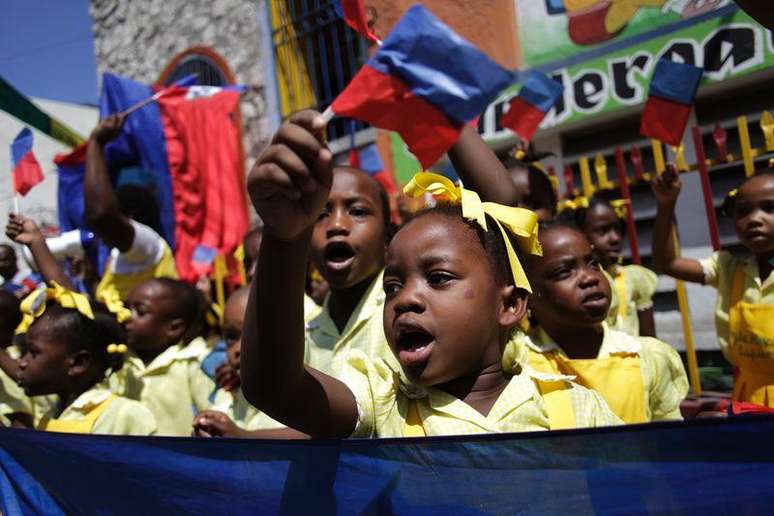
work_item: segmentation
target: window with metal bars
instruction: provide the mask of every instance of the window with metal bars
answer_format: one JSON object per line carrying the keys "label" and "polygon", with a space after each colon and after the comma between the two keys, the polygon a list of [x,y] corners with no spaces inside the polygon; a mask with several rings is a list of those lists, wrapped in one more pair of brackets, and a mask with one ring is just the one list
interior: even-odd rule
{"label": "window with metal bars", "polygon": [[[303,109],[313,109],[323,112],[355,75],[367,58],[367,43],[337,16],[332,2],[327,0],[270,0],[270,9],[276,76],[279,94],[281,117],[285,119]],[[353,130],[357,131],[366,127],[362,122],[336,118],[328,127],[328,135],[330,140],[348,136]]]}
{"label": "window with metal bars", "polygon": [[211,86],[222,86],[226,85],[228,81],[217,63],[208,57],[204,55],[194,53],[187,56],[182,59],[164,81],[164,85],[169,85],[182,78],[190,74],[196,74],[197,78],[197,84]]}

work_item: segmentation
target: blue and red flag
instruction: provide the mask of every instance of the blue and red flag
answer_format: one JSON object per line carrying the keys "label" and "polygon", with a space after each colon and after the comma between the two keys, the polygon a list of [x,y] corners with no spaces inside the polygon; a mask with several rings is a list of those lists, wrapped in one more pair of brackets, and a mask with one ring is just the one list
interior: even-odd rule
{"label": "blue and red flag", "polygon": [[44,177],[40,166],[32,151],[33,143],[33,134],[29,128],[25,127],[16,137],[11,144],[11,159],[13,167],[13,187],[15,192],[23,196],[25,196],[34,186],[43,181]]}
{"label": "blue and red flag", "polygon": [[500,91],[518,79],[518,73],[503,68],[470,43],[457,34],[422,6],[416,5],[408,10],[375,53],[331,105],[331,110],[338,115],[360,119],[380,128],[398,132],[425,169],[429,168],[456,142],[464,125],[479,116]]}
{"label": "blue and red flag", "polygon": [[[159,207],[161,227],[157,229],[174,250],[179,276],[192,282],[199,278],[194,261],[194,251],[201,243],[229,256],[239,244],[248,226],[246,200],[243,181],[243,167],[235,113],[238,108],[241,87],[175,86],[165,89],[165,94],[128,115],[121,134],[106,147],[106,156],[116,183],[120,185],[130,169],[149,173],[151,184],[144,184],[154,195]],[[83,203],[83,177],[85,166],[85,145],[55,160],[59,170],[59,217],[62,230],[86,228]],[[104,74],[101,102],[101,117],[127,110],[154,95],[155,88],[112,74]],[[228,279],[237,278],[236,261],[228,267],[233,272]],[[103,260],[107,253],[103,249],[101,256]]]}
{"label": "blue and red flag", "polygon": [[349,161],[351,166],[358,168],[366,172],[380,183],[388,194],[392,195],[397,193],[397,186],[391,173],[386,168],[376,145],[372,143],[360,149],[351,149],[349,156]]}
{"label": "blue and red flag", "polygon": [[367,19],[365,7],[363,0],[333,0],[333,6],[338,16],[342,18],[351,28],[370,41],[378,44],[379,40],[369,26]]}
{"label": "blue and red flag", "polygon": [[679,146],[690,114],[704,69],[692,65],[670,61],[662,58],[657,62],[649,89],[649,96],[644,109],[641,122],[641,134],[656,139],[673,146]]}
{"label": "blue and red flag", "polygon": [[517,133],[522,139],[529,141],[532,137],[547,114],[562,95],[564,88],[559,82],[536,70],[530,70],[527,74],[518,96],[511,100],[508,110],[502,118],[502,125]]}

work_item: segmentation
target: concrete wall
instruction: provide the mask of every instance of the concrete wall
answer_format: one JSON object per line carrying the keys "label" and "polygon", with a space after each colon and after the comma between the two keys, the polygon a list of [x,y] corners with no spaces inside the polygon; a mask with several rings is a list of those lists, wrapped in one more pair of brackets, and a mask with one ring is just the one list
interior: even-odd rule
{"label": "concrete wall", "polygon": [[90,0],[98,75],[108,70],[147,83],[155,83],[166,66],[178,53],[199,45],[209,47],[224,58],[239,82],[248,86],[249,90],[243,97],[241,105],[246,159],[248,167],[266,144],[271,134],[265,98],[267,80],[273,80],[273,70],[262,65],[265,51],[262,40],[264,30],[259,22],[259,13],[266,8],[264,0],[253,1],[239,0],[189,0],[185,1],[155,0]]}

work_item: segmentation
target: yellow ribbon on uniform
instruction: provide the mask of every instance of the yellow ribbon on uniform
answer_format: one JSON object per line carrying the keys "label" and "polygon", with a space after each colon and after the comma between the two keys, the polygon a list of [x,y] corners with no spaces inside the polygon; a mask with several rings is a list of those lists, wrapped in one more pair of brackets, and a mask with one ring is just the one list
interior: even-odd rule
{"label": "yellow ribbon on uniform", "polygon": [[47,302],[53,300],[55,303],[64,308],[74,309],[86,317],[93,320],[94,316],[92,308],[87,296],[64,288],[53,280],[50,287],[37,289],[30,293],[20,304],[20,309],[23,315],[22,321],[17,328],[15,332],[18,334],[25,333],[34,320],[42,316],[46,309]]}
{"label": "yellow ribbon on uniform", "polygon": [[486,214],[494,220],[500,231],[505,245],[515,286],[532,292],[528,279],[504,228],[508,228],[524,252],[536,255],[542,255],[542,251],[538,238],[538,217],[533,211],[522,208],[506,206],[491,202],[482,202],[477,193],[456,185],[446,177],[434,173],[420,172],[414,176],[404,188],[404,193],[410,197],[420,197],[427,192],[441,201],[461,205],[463,218],[474,221],[487,232]]}
{"label": "yellow ribbon on uniform", "polygon": [[104,289],[98,293],[98,300],[103,303],[108,310],[115,316],[117,321],[122,324],[131,319],[131,310],[127,308],[121,299],[118,290],[114,288]]}
{"label": "yellow ribbon on uniform", "polygon": [[572,200],[566,199],[561,201],[558,206],[558,211],[560,212],[569,209],[574,211],[579,209],[588,208],[589,204],[589,199],[585,196],[579,196]]}
{"label": "yellow ribbon on uniform", "polygon": [[616,199],[618,200],[613,200],[609,203],[618,218],[622,219],[626,217],[627,213],[628,206],[632,203],[627,199]]}

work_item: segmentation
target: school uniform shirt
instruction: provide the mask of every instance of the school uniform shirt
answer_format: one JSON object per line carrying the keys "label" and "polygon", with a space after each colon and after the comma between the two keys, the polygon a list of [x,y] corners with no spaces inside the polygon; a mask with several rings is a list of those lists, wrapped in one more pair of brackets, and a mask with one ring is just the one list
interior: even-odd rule
{"label": "school uniform shirt", "polygon": [[399,366],[387,343],[383,328],[383,313],[385,297],[382,286],[382,272],[375,279],[351,315],[343,331],[339,332],[330,315],[329,308],[329,295],[318,315],[309,319],[306,325],[305,342],[305,364],[337,378],[344,364],[346,352],[352,349],[360,350],[373,359],[383,359],[397,370]]}
{"label": "school uniform shirt", "polygon": [[[10,421],[7,416],[14,413],[27,414],[33,417],[34,411],[33,404],[30,398],[26,396],[22,388],[18,386],[16,380],[12,378],[4,371],[0,369],[0,422],[5,426],[10,426]],[[17,346],[11,345],[5,350],[12,359],[18,360],[20,356],[20,352]]]}
{"label": "school uniform shirt", "polygon": [[704,273],[704,282],[718,290],[715,312],[715,324],[720,347],[726,358],[733,364],[735,360],[728,352],[730,330],[729,319],[729,314],[734,276],[738,265],[742,268],[744,276],[742,301],[748,303],[770,305],[774,304],[774,271],[764,280],[760,276],[758,267],[754,257],[750,255],[736,256],[724,250],[713,253],[710,257],[700,260]]}
{"label": "school uniform shirt", "polygon": [[159,355],[147,366],[136,356],[128,356],[122,369],[107,379],[112,391],[134,400],[138,400],[152,412],[158,426],[158,435],[175,436],[191,436],[193,416],[210,406],[209,398],[216,388],[214,381],[201,369],[201,361],[209,351],[206,341],[198,336],[187,345],[178,344],[171,346]]}
{"label": "school uniform shirt", "polygon": [[637,337],[640,333],[638,312],[652,308],[653,304],[652,299],[656,289],[658,281],[657,275],[645,267],[635,264],[623,266],[616,265],[608,271],[612,279],[611,286],[618,299],[614,320],[610,327]]}
{"label": "school uniform shirt", "polygon": [[[622,357],[633,356],[639,357],[639,367],[642,380],[642,394],[646,421],[682,419],[679,406],[688,391],[688,380],[679,355],[671,346],[657,339],[649,337],[635,337],[610,328],[603,322],[604,337],[596,358],[601,359],[618,356]],[[557,370],[542,369],[546,361],[536,359],[535,355],[555,352],[564,358],[568,358],[564,352],[542,328],[538,327],[528,335],[522,334],[509,342],[509,346],[525,346],[527,361],[531,366],[540,371],[555,374],[562,373]],[[509,356],[524,357],[524,352],[512,351]],[[607,400],[611,407],[615,412],[615,403],[611,400]],[[627,417],[619,413],[617,415],[627,422]],[[584,385],[583,379],[576,378],[576,382]],[[604,398],[606,393],[599,392]]]}
{"label": "school uniform shirt", "polygon": [[117,248],[113,248],[102,278],[96,289],[96,299],[105,302],[116,299],[124,300],[133,287],[152,278],[168,277],[174,279],[178,278],[173,255],[165,240],[151,228],[134,220],[129,220],[134,230],[134,239],[130,248],[125,252],[120,252]]}
{"label": "school uniform shirt", "polygon": [[[352,437],[370,438],[401,437],[413,435],[457,435],[550,430],[552,419],[538,387],[538,380],[526,371],[513,376],[487,415],[483,415],[461,400],[439,389],[414,386],[401,381],[401,375],[382,359],[373,360],[357,349],[347,353],[347,359],[340,378],[351,390],[356,400],[358,409],[358,421]],[[601,397],[579,386],[569,386],[571,404],[577,414],[577,427],[616,425],[622,423],[607,407]],[[413,433],[406,427],[410,405],[414,404],[422,429],[421,434]],[[563,382],[564,378],[553,375],[541,375],[548,382]]]}
{"label": "school uniform shirt", "polygon": [[88,433],[97,434],[146,436],[155,434],[157,429],[154,417],[150,410],[138,402],[120,396],[116,396],[109,390],[99,387],[95,387],[83,393],[58,415],[58,409],[54,408],[44,415],[36,427],[41,430],[45,430],[55,421],[65,426],[69,423],[74,423],[73,427],[88,418],[89,413],[104,402],[109,401],[93,423]]}
{"label": "school uniform shirt", "polygon": [[245,398],[240,387],[231,392],[221,388],[215,393],[213,405],[209,409],[224,413],[238,426],[243,429],[251,431],[256,430],[265,430],[283,428],[286,426],[274,420],[264,413],[252,406]]}

